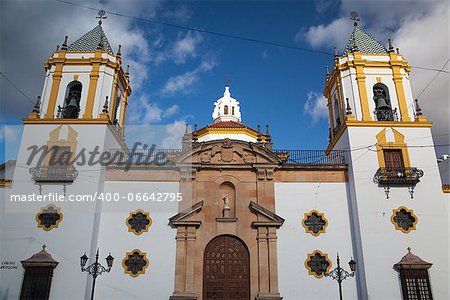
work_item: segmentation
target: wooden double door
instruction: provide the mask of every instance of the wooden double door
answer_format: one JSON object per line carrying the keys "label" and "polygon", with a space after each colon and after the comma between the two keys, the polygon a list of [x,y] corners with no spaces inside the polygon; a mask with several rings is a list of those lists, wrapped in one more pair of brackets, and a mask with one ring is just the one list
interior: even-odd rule
{"label": "wooden double door", "polygon": [[204,255],[203,278],[203,300],[250,300],[250,273],[249,252],[245,244],[239,238],[229,235],[221,235],[209,242],[205,249]]}

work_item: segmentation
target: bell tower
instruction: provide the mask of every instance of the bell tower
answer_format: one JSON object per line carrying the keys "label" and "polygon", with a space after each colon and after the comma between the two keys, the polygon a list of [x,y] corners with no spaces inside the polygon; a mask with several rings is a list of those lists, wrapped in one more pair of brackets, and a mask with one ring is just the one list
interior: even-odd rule
{"label": "bell tower", "polygon": [[102,27],[102,19],[106,18],[104,11],[100,11],[98,25],[78,39],[69,44],[67,35],[64,41],[47,60],[44,64],[46,75],[41,98],[37,102],[33,113],[29,115],[28,120],[34,122],[43,122],[74,123],[81,124],[85,122],[100,122],[114,124],[123,127],[125,117],[128,98],[131,92],[128,66],[126,71],[122,68],[121,51],[120,44],[115,55]]}
{"label": "bell tower", "polygon": [[[393,42],[389,39],[386,47],[358,26],[358,14],[353,12],[354,29],[341,55],[335,50],[333,67],[330,74],[327,67],[324,95],[327,101],[330,122],[328,153],[337,150],[345,151],[345,159],[348,166],[348,206],[351,228],[353,251],[357,265],[356,278],[359,298],[367,299],[370,294],[377,298],[390,298],[398,292],[397,285],[398,274],[390,271],[395,263],[395,256],[401,256],[403,250],[412,245],[427,245],[430,236],[434,234],[432,229],[433,219],[433,212],[446,211],[445,204],[439,182],[439,176],[431,129],[432,123],[426,119],[412,93],[410,79],[411,67],[398,49],[394,49]],[[406,231],[399,226],[397,214],[402,208],[411,222]],[[448,247],[444,244],[442,252],[424,251],[437,262],[442,255],[446,256]],[[375,283],[375,278],[385,278],[384,283]],[[385,274],[379,271],[386,270]]]}
{"label": "bell tower", "polygon": [[375,124],[389,125],[384,122],[396,122],[392,124],[424,125],[418,123],[427,123],[419,108],[418,103],[414,101],[411,89],[409,76],[411,68],[406,60],[400,53],[398,47],[395,52],[391,39],[387,48],[358,26],[356,17],[351,17],[354,21],[354,29],[341,56],[335,48],[334,66],[331,73],[327,70],[324,94],[327,100],[330,123],[329,144],[328,148],[333,149],[339,140],[345,126],[371,126]]}

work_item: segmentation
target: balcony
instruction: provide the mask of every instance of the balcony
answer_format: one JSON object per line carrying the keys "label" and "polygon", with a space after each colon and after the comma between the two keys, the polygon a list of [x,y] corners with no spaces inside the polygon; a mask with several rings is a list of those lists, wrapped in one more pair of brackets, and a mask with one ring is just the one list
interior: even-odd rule
{"label": "balcony", "polygon": [[406,185],[413,186],[417,184],[420,180],[424,173],[423,171],[414,167],[409,168],[379,168],[374,176],[374,182],[379,184],[388,186],[393,185]]}
{"label": "balcony", "polygon": [[59,183],[70,183],[74,181],[78,175],[78,171],[76,170],[74,166],[38,166],[30,169],[29,171],[32,176],[32,180],[38,183],[52,182]]}
{"label": "balcony", "polygon": [[379,109],[381,110],[375,110],[374,113],[374,118],[378,121],[398,121],[398,117],[397,110],[396,108],[393,110],[388,110],[390,109],[385,110]]}

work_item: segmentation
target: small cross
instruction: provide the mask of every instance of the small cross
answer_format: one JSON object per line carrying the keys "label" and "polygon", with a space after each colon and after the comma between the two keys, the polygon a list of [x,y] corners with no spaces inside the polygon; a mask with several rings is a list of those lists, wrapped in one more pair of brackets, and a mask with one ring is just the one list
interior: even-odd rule
{"label": "small cross", "polygon": [[224,79],[226,86],[230,86],[230,85],[232,81],[232,77],[228,75],[224,77]]}
{"label": "small cross", "polygon": [[106,12],[106,11],[102,9],[103,10],[99,10],[98,12],[98,16],[97,17],[95,17],[99,19],[98,24],[101,25],[102,23],[102,19],[106,19],[107,17],[105,16]]}
{"label": "small cross", "polygon": [[410,253],[411,252],[411,248],[409,247],[407,247],[408,252]]}
{"label": "small cross", "polygon": [[352,11],[351,13],[351,17],[350,19],[354,21],[354,25],[355,27],[359,24],[356,22],[361,20],[357,17],[359,16],[357,12],[356,11]]}

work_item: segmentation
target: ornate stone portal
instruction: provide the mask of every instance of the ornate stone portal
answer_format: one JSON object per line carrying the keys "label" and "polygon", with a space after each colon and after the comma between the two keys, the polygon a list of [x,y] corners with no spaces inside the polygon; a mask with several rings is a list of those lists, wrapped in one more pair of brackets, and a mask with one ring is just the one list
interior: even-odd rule
{"label": "ornate stone portal", "polygon": [[181,171],[180,190],[184,195],[179,207],[180,213],[170,218],[170,225],[177,229],[176,242],[176,262],[174,291],[171,300],[186,299],[215,299],[270,300],[281,299],[278,289],[277,256],[277,248],[276,244],[277,230],[285,220],[274,213],[275,205],[273,174],[275,169],[281,164],[281,160],[273,153],[259,144],[226,139],[222,140],[194,144],[192,148],[182,153],[176,162]]}

